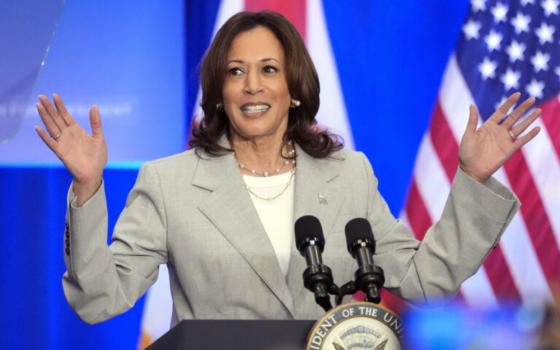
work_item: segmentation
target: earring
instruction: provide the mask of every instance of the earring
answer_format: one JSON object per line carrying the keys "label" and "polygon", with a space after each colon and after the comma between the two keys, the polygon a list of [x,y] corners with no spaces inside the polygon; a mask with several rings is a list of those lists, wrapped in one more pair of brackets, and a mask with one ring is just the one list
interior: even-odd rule
{"label": "earring", "polygon": [[216,110],[221,111],[223,110],[223,104],[220,102],[216,104]]}
{"label": "earring", "polygon": [[291,106],[292,108],[296,108],[300,106],[301,105],[301,101],[293,98],[291,100]]}

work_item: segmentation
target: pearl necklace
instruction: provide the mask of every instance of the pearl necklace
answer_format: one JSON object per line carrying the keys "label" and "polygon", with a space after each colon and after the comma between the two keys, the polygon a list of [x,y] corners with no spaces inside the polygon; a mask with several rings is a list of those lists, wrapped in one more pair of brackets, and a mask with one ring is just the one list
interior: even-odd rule
{"label": "pearl necklace", "polygon": [[[273,175],[278,175],[287,165],[292,164],[294,170],[296,166],[295,153],[295,149],[293,148],[288,152],[288,156],[292,159],[284,159],[281,167],[273,170],[275,171],[263,171],[261,172],[254,169],[248,168],[245,164],[238,161],[236,162],[241,170],[245,170],[251,173],[252,175],[257,176],[267,177]],[[287,145],[291,145],[290,141]]]}
{"label": "pearl necklace", "polygon": [[271,172],[272,174],[277,175],[288,165],[292,164],[291,174],[287,183],[277,194],[267,197],[262,196],[256,193],[249,186],[245,186],[250,194],[251,195],[258,199],[267,201],[271,201],[278,198],[283,195],[290,186],[294,178],[296,167],[295,153],[295,149],[292,145],[291,140],[286,145],[291,146],[291,150],[288,153],[288,157],[291,159],[284,159],[281,168],[276,168],[273,172],[265,171],[260,172],[255,169],[251,169],[241,162],[237,161],[238,165],[241,170],[245,170],[251,173],[252,175],[266,177],[271,176]]}

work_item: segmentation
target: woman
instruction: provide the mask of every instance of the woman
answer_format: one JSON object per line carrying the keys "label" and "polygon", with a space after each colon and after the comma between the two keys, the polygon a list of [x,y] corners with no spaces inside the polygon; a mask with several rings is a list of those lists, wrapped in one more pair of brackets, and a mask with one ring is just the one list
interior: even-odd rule
{"label": "woman", "polygon": [[128,309],[157,278],[159,264],[168,264],[174,307],[173,324],[186,318],[263,319],[318,318],[323,310],[315,304],[312,293],[304,290],[301,276],[306,264],[296,251],[292,236],[293,221],[303,215],[316,215],[322,223],[327,242],[323,256],[339,285],[351,279],[355,266],[345,248],[343,229],[348,220],[361,216],[370,220],[376,239],[376,262],[385,270],[385,287],[404,298],[422,303],[438,297],[455,293],[463,281],[475,272],[498,239],[519,206],[515,195],[490,177],[512,154],[539,132],[538,127],[516,139],[540,114],[537,109],[521,122],[515,123],[534,103],[533,99],[526,100],[502,121],[507,112],[520,98],[519,94],[511,95],[485,124],[477,129],[478,113],[473,105],[460,149],[460,165],[442,218],[419,243],[402,224],[393,218],[377,189],[377,181],[364,154],[343,150],[334,136],[316,127],[315,115],[319,105],[319,83],[312,63],[301,39],[291,24],[277,13],[239,13],[225,23],[218,33],[205,57],[201,71],[204,119],[194,133],[193,149],[171,157],[145,163],[115,229],[111,246],[106,246],[107,216],[102,174],[108,156],[98,109],[94,106],[89,114],[93,134],[89,135],[71,118],[59,96],[54,95],[54,106],[43,95],[37,108],[47,130],[37,129],[38,134],[75,177],[69,192],[64,254],[67,271],[63,278],[64,291],[69,302],[83,320],[92,323],[103,321]]}

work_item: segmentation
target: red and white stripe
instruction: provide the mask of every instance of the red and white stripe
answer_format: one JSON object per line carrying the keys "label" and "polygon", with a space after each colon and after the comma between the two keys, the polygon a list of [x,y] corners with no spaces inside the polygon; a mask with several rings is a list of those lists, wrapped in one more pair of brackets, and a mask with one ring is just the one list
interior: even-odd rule
{"label": "red and white stripe", "polygon": [[[490,253],[482,268],[462,286],[461,295],[469,305],[493,305],[505,300],[520,301],[525,304],[552,298],[551,293],[560,280],[560,164],[559,160],[560,148],[560,103],[556,98],[540,106],[543,110],[543,116],[538,123],[542,128],[541,134],[527,145],[500,169],[495,176],[518,195],[522,203],[521,211],[513,220],[504,234],[498,247]],[[422,238],[426,230],[439,218],[458,163],[458,146],[467,123],[469,106],[474,101],[453,56],[449,61],[434,110],[430,127],[423,139],[417,158],[413,179],[403,214],[404,222],[408,223],[418,238]]]}
{"label": "red and white stripe", "polygon": [[[322,127],[326,127],[343,137],[346,147],[353,148],[353,139],[349,124],[333,52],[331,47],[321,0],[299,1],[295,0],[225,0],[221,2],[214,29],[214,35],[226,20],[238,12],[246,10],[250,11],[271,10],[281,13],[293,23],[304,39],[314,62],[321,82],[330,82],[321,86],[321,103],[317,118]],[[146,302],[142,321],[143,345],[149,344],[149,339],[156,339],[165,333],[169,328],[172,307],[167,270],[165,266],[161,266],[158,280],[150,289]],[[193,116],[193,123],[198,122],[203,114],[200,107],[201,93],[199,88]]]}

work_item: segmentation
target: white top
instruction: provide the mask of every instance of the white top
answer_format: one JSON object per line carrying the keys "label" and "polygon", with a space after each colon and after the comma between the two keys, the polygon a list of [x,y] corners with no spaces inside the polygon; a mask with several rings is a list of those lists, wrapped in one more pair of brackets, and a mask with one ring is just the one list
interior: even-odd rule
{"label": "white top", "polygon": [[[293,221],[294,195],[294,187],[295,175],[291,171],[286,173],[278,175],[266,177],[258,177],[243,175],[244,180],[255,208],[267,234],[277,257],[281,270],[286,277],[287,275],[290,258],[290,252],[294,234]],[[267,200],[261,198],[271,198],[280,195],[276,198]]]}

